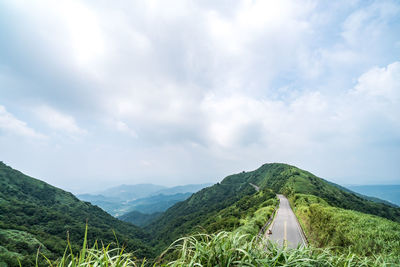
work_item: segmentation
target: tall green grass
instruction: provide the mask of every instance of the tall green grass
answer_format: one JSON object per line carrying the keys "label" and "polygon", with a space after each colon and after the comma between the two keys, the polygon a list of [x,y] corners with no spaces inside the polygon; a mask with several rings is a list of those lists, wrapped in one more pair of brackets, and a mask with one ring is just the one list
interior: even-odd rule
{"label": "tall green grass", "polygon": [[365,256],[373,256],[382,255],[386,257],[389,256],[398,261],[400,267],[400,224],[384,218],[355,211],[332,207],[323,200],[315,196],[309,195],[298,194],[292,197],[292,201],[295,207],[295,212],[299,219],[304,229],[311,244],[317,247],[331,247],[338,251],[345,251],[349,250],[357,254]]}
{"label": "tall green grass", "polygon": [[[68,245],[64,253],[63,257],[53,262],[46,257],[45,255],[41,254],[47,263],[49,267],[94,267],[98,266],[115,267],[135,267],[139,266],[143,267],[146,263],[146,259],[139,260],[132,255],[134,254],[125,252],[123,247],[121,248],[116,237],[116,248],[110,248],[112,244],[104,245],[99,246],[97,240],[93,246],[90,249],[87,244],[87,237],[88,227],[86,226],[84,239],[82,247],[78,253],[74,253],[71,244],[68,239]],[[39,252],[37,256],[36,267],[39,267]]]}
{"label": "tall green grass", "polygon": [[173,253],[177,259],[164,261],[161,259],[162,265],[174,267],[183,266],[193,267],[196,266],[218,267],[233,266],[337,266],[396,266],[396,262],[390,262],[386,259],[382,257],[363,257],[349,252],[342,254],[333,254],[331,250],[327,249],[307,248],[303,247],[295,249],[291,249],[279,246],[274,243],[268,241],[256,242],[254,238],[249,239],[250,235],[243,235],[239,233],[225,232],[220,232],[215,234],[200,234],[186,237],[179,239],[173,243],[165,253]]}
{"label": "tall green grass", "polygon": [[197,234],[181,238],[172,243],[157,259],[148,261],[135,258],[133,254],[125,252],[123,248],[110,249],[110,245],[106,246],[95,243],[91,249],[87,247],[86,234],[81,250],[74,254],[69,245],[62,258],[54,262],[47,260],[49,267],[85,267],[98,266],[121,267],[153,266],[190,267],[200,266],[209,267],[244,266],[336,266],[356,267],[361,266],[367,267],[384,266],[398,266],[396,262],[382,256],[360,256],[350,252],[342,253],[335,253],[330,249],[321,249],[310,247],[301,247],[294,249],[283,247],[266,240],[258,241],[250,235],[237,232],[229,232],[224,231],[214,234]]}

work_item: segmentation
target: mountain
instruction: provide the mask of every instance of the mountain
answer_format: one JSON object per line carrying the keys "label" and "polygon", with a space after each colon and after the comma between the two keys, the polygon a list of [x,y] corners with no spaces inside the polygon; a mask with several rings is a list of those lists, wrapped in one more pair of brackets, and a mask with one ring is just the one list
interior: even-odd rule
{"label": "mountain", "polygon": [[178,186],[162,189],[152,194],[153,195],[171,195],[187,193],[193,193],[198,191],[204,188],[211,186],[213,184],[207,183],[205,184],[190,184],[186,185]]}
{"label": "mountain", "polygon": [[166,210],[178,202],[183,201],[190,197],[193,193],[178,193],[170,195],[165,195],[161,194],[148,197],[135,200],[128,203],[129,207],[132,211],[138,211],[145,214],[150,214],[158,212],[162,212]]}
{"label": "mountain", "polygon": [[373,202],[380,203],[397,208],[399,207],[399,206],[386,200],[375,197],[365,195],[361,194],[349,189],[349,188],[342,186],[336,184],[328,181],[330,184],[340,189],[340,190],[348,192],[356,195],[366,200],[368,200]]}
{"label": "mountain", "polygon": [[131,223],[138,226],[142,227],[147,225],[154,221],[162,215],[162,212],[157,212],[150,214],[140,213],[142,212],[136,211],[132,211],[128,213],[118,217],[120,220]]}
{"label": "mountain", "polygon": [[345,186],[349,189],[360,194],[366,195],[367,196],[386,200],[398,206],[400,206],[400,185],[355,185],[351,186]]}
{"label": "mountain", "polygon": [[[226,177],[222,182],[199,191],[186,200],[178,203],[171,207],[160,217],[144,229],[154,234],[153,243],[160,250],[164,246],[183,235],[193,233],[202,229],[211,232],[223,229],[231,230],[241,226],[248,216],[253,216],[257,210],[265,206],[271,206],[274,193],[283,193],[288,196],[299,194],[306,194],[321,198],[330,206],[342,209],[353,210],[386,218],[395,222],[400,222],[400,209],[381,203],[370,201],[355,194],[342,189],[337,185],[331,183],[308,172],[286,164],[272,163],[263,165],[255,171],[243,172]],[[258,193],[251,184],[255,185],[260,189]],[[259,193],[263,192],[263,198]]]}
{"label": "mountain", "polygon": [[[10,255],[14,255],[21,259],[23,266],[34,266],[35,252],[40,245],[47,257],[54,258],[61,256],[64,252],[68,235],[74,249],[81,245],[86,223],[88,223],[88,242],[92,245],[96,239],[107,244],[118,240],[121,244],[125,244],[128,251],[135,251],[136,255],[149,257],[153,255],[152,249],[145,244],[151,237],[134,225],[118,220],[97,207],[79,200],[72,194],[26,175],[0,162],[0,263],[10,261]],[[15,261],[11,265],[16,265]]]}
{"label": "mountain", "polygon": [[171,206],[178,202],[186,199],[193,193],[198,191],[203,188],[208,186],[211,184],[191,184],[182,186],[170,187],[171,188],[150,184],[140,184],[136,185],[122,185],[108,189],[96,195],[88,194],[81,194],[76,196],[83,201],[87,201],[94,205],[97,205],[110,214],[114,216],[120,216],[134,210],[149,214],[164,211]]}
{"label": "mountain", "polygon": [[148,184],[138,184],[134,185],[122,185],[115,187],[113,187],[98,193],[97,195],[101,195],[106,197],[108,199],[118,199],[122,201],[129,201],[134,200],[140,198],[146,197],[163,189],[166,189],[166,187],[160,185]]}

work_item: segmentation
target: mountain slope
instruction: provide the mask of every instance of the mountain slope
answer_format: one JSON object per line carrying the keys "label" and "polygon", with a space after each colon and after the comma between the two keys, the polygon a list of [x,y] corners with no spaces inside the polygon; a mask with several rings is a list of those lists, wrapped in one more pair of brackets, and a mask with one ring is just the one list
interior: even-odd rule
{"label": "mountain slope", "polygon": [[[323,199],[333,207],[337,207],[345,209],[349,209],[380,216],[395,221],[400,222],[400,209],[396,208],[380,203],[373,202],[360,197],[350,192],[342,190],[338,187],[308,172],[287,164],[274,163],[270,164],[265,164],[256,170],[249,172],[244,172],[228,176],[222,182],[210,187],[204,189],[194,194],[188,199],[175,205],[169,209],[158,219],[145,228],[150,232],[154,233],[156,242],[167,244],[181,235],[195,232],[198,226],[214,231],[219,227],[212,227],[213,223],[213,218],[217,218],[225,210],[230,210],[230,213],[226,213],[225,221],[226,225],[220,228],[229,228],[229,220],[233,223],[238,222],[237,218],[242,218],[243,212],[251,209],[257,193],[253,186],[249,183],[259,186],[260,190],[266,192],[270,190],[275,193],[283,193],[286,195],[292,195],[298,193],[313,195],[317,196]],[[239,211],[231,207],[244,205],[247,208]]]}
{"label": "mountain slope", "polygon": [[[139,228],[114,218],[99,208],[88,203],[79,200],[73,195],[39,180],[27,176],[0,162],[0,229],[3,229],[1,236],[2,240],[1,245],[9,252],[15,252],[21,255],[31,255],[28,248],[32,242],[16,242],[10,233],[17,235],[23,240],[31,240],[35,239],[45,247],[49,252],[49,256],[53,258],[62,255],[66,246],[67,232],[74,248],[82,242],[86,221],[89,227],[88,239],[90,244],[97,240],[107,243],[114,242],[115,238],[112,230],[114,229],[119,242],[126,244],[128,250],[135,250],[137,255],[146,256],[152,256],[152,250],[141,241],[150,238]],[[8,230],[19,230],[13,233]],[[22,237],[29,236],[29,238]]]}
{"label": "mountain slope", "polygon": [[[182,202],[176,204],[170,208],[157,220],[144,228],[153,234],[153,244],[161,251],[173,241],[178,238],[186,234],[205,230],[209,232],[214,232],[220,230],[233,230],[246,224],[256,213],[268,216],[272,213],[270,206],[275,206],[276,202],[275,195],[271,190],[267,189],[257,192],[254,187],[244,180],[230,181],[225,180],[202,190],[194,194],[188,199]],[[262,227],[264,220],[261,222],[257,221],[256,227]],[[253,227],[256,232],[251,234],[257,234],[257,229]]]}

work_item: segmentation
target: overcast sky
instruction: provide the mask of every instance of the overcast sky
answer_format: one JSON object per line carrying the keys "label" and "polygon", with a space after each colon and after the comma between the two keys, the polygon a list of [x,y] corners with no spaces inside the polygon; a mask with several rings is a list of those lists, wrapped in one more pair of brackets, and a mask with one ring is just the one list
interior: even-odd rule
{"label": "overcast sky", "polygon": [[400,1],[301,1],[297,0],[263,1],[35,1],[5,0],[0,2],[0,160],[13,167],[56,186],[75,192],[89,192],[124,183],[153,183],[167,185],[215,182],[232,173],[256,169],[265,162],[282,162],[292,164],[339,184],[400,184]]}

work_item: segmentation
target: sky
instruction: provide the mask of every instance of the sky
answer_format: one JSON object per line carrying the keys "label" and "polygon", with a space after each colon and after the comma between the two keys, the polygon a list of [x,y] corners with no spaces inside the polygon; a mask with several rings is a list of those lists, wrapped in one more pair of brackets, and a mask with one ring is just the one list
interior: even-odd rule
{"label": "sky", "polygon": [[121,184],[153,183],[170,186],[194,183],[218,182],[231,173],[254,170],[266,162],[282,162],[300,167],[328,180],[341,184],[400,184],[400,1],[390,1],[311,1],[294,0],[268,1],[154,1],[93,1],[34,1],[0,0],[0,160],[14,168],[51,184],[76,193],[90,192]]}

